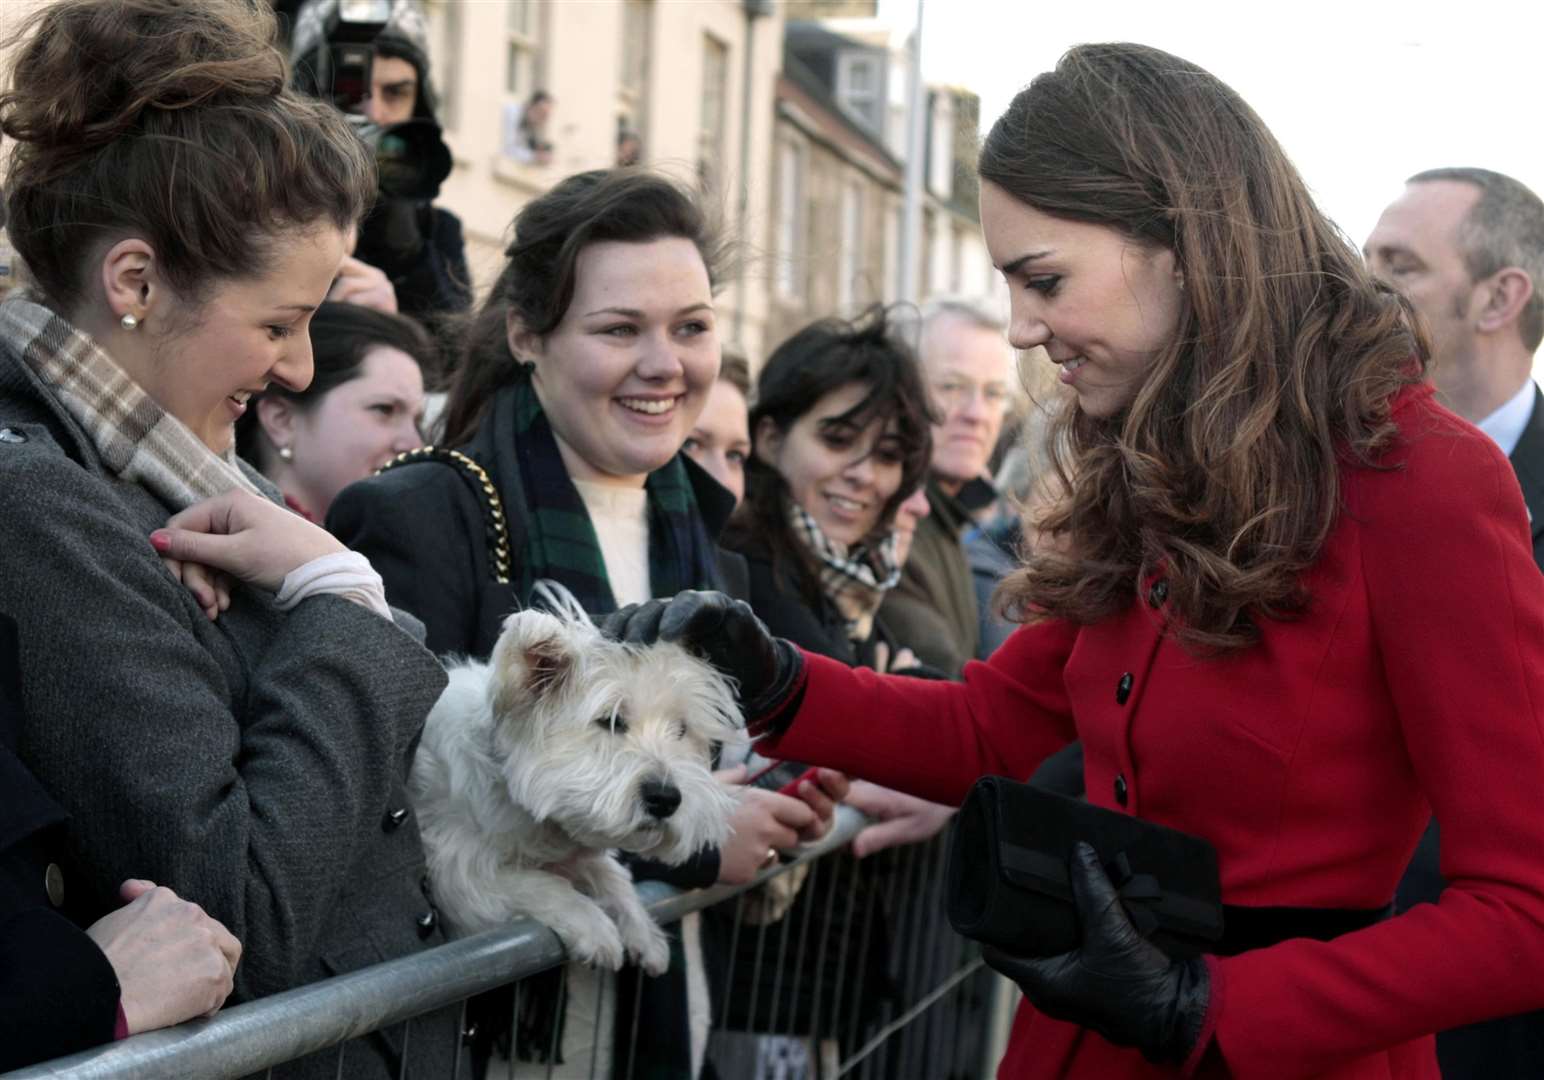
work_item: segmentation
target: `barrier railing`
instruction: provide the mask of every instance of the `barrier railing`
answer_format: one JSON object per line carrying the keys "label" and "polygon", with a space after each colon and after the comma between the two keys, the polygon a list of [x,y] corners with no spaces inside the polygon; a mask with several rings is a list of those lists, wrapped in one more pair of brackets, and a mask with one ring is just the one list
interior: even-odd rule
{"label": "barrier railing", "polygon": [[[974,1080],[989,1074],[988,1048],[995,990],[985,979],[972,949],[943,924],[939,900],[943,863],[943,839],[872,856],[860,872],[844,848],[865,823],[860,814],[841,806],[832,832],[748,885],[682,892],[652,881],[638,885],[645,904],[662,924],[711,908],[720,926],[732,922],[728,964],[708,1053],[726,1080],[851,1076]],[[6,1074],[7,1080],[117,1080],[145,1077],[209,1080],[244,1077],[338,1046],[337,1076],[347,1075],[342,1057],[349,1041],[458,1003],[467,999],[562,964],[565,953],[555,933],[529,919],[440,947],[223,1010],[211,1019],[190,1022]],[[498,1065],[512,1077],[608,1075],[610,1071],[592,1059],[589,1063]],[[789,884],[796,875],[801,896],[774,920],[747,919],[777,878]],[[856,968],[874,956],[890,957],[882,1003],[873,1006],[873,972]],[[457,1079],[468,1074],[460,1051],[436,1076]],[[736,991],[735,965],[749,973],[751,1001]],[[869,950],[866,943],[875,933],[889,933],[893,947]],[[623,1046],[620,1077],[632,1050]],[[961,1024],[977,1027],[967,1038]]]}

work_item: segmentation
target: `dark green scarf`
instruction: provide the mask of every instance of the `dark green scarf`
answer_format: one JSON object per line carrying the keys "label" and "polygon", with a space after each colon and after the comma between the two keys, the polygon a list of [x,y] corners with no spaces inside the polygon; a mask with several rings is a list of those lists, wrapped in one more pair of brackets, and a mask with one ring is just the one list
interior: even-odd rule
{"label": "dark green scarf", "polygon": [[[564,585],[592,617],[609,613],[617,609],[599,542],[587,510],[564,465],[554,435],[532,384],[530,365],[525,365],[515,385],[515,424],[522,483],[529,513],[524,549],[516,559],[519,572],[518,593],[522,605],[529,603],[535,582],[548,578]],[[715,551],[699,514],[686,470],[678,455],[647,477],[650,590],[655,597],[671,597],[681,590],[711,588],[715,581]]]}

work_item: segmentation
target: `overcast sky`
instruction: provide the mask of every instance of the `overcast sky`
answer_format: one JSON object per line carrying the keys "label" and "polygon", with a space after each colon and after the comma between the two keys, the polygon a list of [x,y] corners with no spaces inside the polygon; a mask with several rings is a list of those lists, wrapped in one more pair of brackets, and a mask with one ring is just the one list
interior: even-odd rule
{"label": "overcast sky", "polygon": [[[1030,77],[1053,66],[1061,53],[1080,41],[1129,40],[1164,48],[1209,69],[1237,90],[1270,126],[1306,178],[1323,208],[1360,245],[1408,175],[1428,167],[1471,164],[1507,173],[1544,195],[1544,2],[1436,3],[1425,0],[1307,0],[1272,5],[1204,0],[1091,0],[1081,3],[1039,3],[1034,0],[924,0],[924,66],[926,79],[963,85],[981,95],[983,132]],[[917,0],[881,0],[881,15],[899,25],[911,26]]]}

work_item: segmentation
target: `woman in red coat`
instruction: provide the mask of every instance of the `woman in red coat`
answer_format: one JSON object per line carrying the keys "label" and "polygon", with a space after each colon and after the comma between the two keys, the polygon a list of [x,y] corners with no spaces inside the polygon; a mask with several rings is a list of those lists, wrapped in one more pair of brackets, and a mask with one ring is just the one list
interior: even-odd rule
{"label": "woman in red coat", "polygon": [[[937,801],[958,801],[980,774],[1026,778],[1049,753],[1080,738],[1090,802],[1204,837],[1217,848],[1230,934],[1212,956],[1173,960],[1134,932],[1097,861],[1080,852],[1072,867],[1084,938],[1079,950],[1043,961],[988,953],[1027,993],[1000,1076],[1436,1078],[1431,1032],[1544,1005],[1544,583],[1532,562],[1525,510],[1511,467],[1489,440],[1436,404],[1422,379],[1427,349],[1403,302],[1374,283],[1257,117],[1230,89],[1191,64],[1143,46],[1078,47],[1021,93],[994,127],[980,156],[982,227],[1013,295],[1012,344],[1045,347],[1069,392],[1054,437],[1063,493],[1038,522],[1042,541],[1004,591],[1026,623],[988,662],[967,667],[964,685],[879,676],[798,653],[717,594],[688,594],[614,617],[618,636],[685,640],[740,679],[747,712],[779,756],[822,763]],[[1383,911],[1431,812],[1443,827],[1442,901],[1388,919]]]}

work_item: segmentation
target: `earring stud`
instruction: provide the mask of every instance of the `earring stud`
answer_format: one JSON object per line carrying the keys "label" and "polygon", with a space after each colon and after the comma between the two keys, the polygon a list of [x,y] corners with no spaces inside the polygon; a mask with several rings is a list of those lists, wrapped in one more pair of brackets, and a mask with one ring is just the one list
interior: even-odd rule
{"label": "earring stud", "polygon": [[292,462],[294,457],[292,448],[288,446],[282,446],[278,448],[278,454],[281,459],[286,462]]}
{"label": "earring stud", "polygon": [[131,312],[123,315],[120,321],[121,326],[126,330],[133,331],[139,324],[139,319]]}

